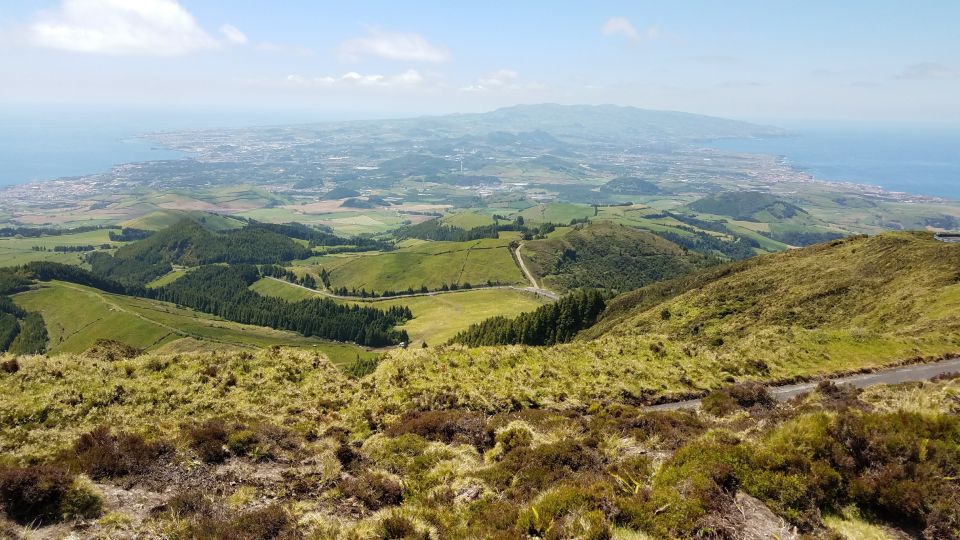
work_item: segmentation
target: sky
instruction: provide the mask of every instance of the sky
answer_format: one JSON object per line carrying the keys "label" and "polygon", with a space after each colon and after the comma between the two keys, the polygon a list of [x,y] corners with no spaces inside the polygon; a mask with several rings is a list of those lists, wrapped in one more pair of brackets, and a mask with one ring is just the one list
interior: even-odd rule
{"label": "sky", "polygon": [[232,108],[278,112],[301,110],[325,111],[342,118],[471,112],[524,103],[606,103],[691,112],[751,120],[773,119],[937,122],[960,123],[960,2],[952,0],[658,1],[437,1],[407,2],[243,0],[4,0],[0,5],[0,107],[41,106],[87,107]]}

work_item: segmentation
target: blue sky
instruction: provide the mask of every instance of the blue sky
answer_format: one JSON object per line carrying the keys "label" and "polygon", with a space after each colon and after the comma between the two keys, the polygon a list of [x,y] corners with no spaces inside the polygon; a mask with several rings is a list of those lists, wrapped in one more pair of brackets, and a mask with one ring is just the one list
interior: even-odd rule
{"label": "blue sky", "polygon": [[809,1],[369,2],[158,0],[6,0],[0,7],[0,99],[4,105],[131,105],[143,107],[242,107],[263,110],[321,110],[347,117],[478,111],[519,103],[610,103],[696,112],[747,119],[832,119],[960,122],[960,1]]}

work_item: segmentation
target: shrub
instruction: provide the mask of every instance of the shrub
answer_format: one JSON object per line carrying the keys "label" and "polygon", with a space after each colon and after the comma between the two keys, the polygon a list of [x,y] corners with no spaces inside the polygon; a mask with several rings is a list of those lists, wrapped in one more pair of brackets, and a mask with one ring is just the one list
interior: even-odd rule
{"label": "shrub", "polygon": [[86,356],[101,359],[107,361],[114,361],[124,359],[130,359],[141,355],[143,350],[119,341],[107,339],[97,339],[93,347],[87,350]]}
{"label": "shrub", "polygon": [[212,508],[212,504],[202,492],[198,490],[189,490],[176,493],[161,506],[154,510],[168,512],[177,517],[186,517],[211,514]]}
{"label": "shrub", "polygon": [[507,490],[508,494],[521,498],[525,498],[562,479],[572,480],[579,474],[599,471],[602,461],[600,452],[579,440],[563,440],[554,443],[544,444],[534,448],[524,447],[516,448],[505,455],[501,461],[483,474],[486,480],[501,489]]}
{"label": "shrub", "polygon": [[208,420],[202,423],[186,426],[185,430],[190,446],[205,463],[222,463],[228,455],[226,447],[228,435],[224,422],[220,420]]}
{"label": "shrub", "polygon": [[719,416],[723,416],[732,412],[738,408],[750,408],[754,407],[771,408],[775,405],[775,400],[764,385],[754,382],[749,382],[734,385],[712,392],[702,400],[701,406],[705,412]]}
{"label": "shrub", "polygon": [[248,429],[241,429],[230,433],[227,437],[227,446],[232,453],[238,456],[246,456],[255,450],[260,443],[260,440],[257,433]]}
{"label": "shrub", "polygon": [[733,412],[738,409],[738,405],[736,401],[728,392],[722,390],[718,390],[710,393],[701,400],[701,410],[715,416],[725,416]]}
{"label": "shrub", "polygon": [[608,486],[600,484],[585,486],[559,486],[542,495],[535,504],[520,512],[516,525],[517,531],[530,537],[545,538],[560,538],[607,539],[611,537],[610,525],[601,509],[612,504],[612,493]]}
{"label": "shrub", "polygon": [[300,536],[296,530],[296,525],[284,508],[276,503],[269,506],[240,514],[231,518],[208,516],[202,518],[190,526],[189,537],[198,540],[271,540],[281,538],[296,538]]}
{"label": "shrub", "polygon": [[99,514],[102,508],[102,500],[85,482],[79,481],[62,468],[50,466],[31,466],[6,468],[0,469],[0,500],[7,515],[16,522],[23,524],[42,524],[54,522],[64,518],[79,518],[94,517]]}
{"label": "shrub", "polygon": [[408,433],[416,434],[428,440],[449,443],[469,444],[481,450],[492,446],[494,440],[493,431],[487,425],[486,419],[483,415],[471,412],[451,411],[425,411],[405,413],[398,422],[387,429],[385,433],[390,436],[396,436]]}
{"label": "shrub", "polygon": [[529,448],[533,442],[533,435],[529,429],[519,426],[513,426],[505,429],[497,433],[495,437],[496,443],[500,445],[500,449],[504,454],[518,448]]}
{"label": "shrub", "polygon": [[81,435],[73,446],[73,457],[80,469],[93,478],[112,478],[129,474],[137,474],[145,472],[159,457],[172,450],[172,445],[165,441],[147,442],[141,436],[122,432],[113,435],[109,427],[101,426],[88,433]]}
{"label": "shrub", "polygon": [[367,471],[356,477],[349,477],[340,482],[340,486],[345,495],[355,498],[372,510],[377,510],[384,507],[400,504],[403,498],[403,488],[401,484],[384,475]]}
{"label": "shrub", "polygon": [[378,525],[377,530],[378,538],[382,540],[416,540],[418,539],[429,540],[430,536],[429,533],[419,530],[414,522],[407,517],[397,514],[392,514],[383,518]]}

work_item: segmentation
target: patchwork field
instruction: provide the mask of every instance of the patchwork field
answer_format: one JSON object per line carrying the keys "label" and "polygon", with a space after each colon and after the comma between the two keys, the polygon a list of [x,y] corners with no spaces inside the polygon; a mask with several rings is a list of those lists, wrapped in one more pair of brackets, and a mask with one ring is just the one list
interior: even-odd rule
{"label": "patchwork field", "polygon": [[[50,339],[50,353],[81,352],[91,347],[97,339],[113,339],[147,350],[166,348],[221,348],[226,345],[240,348],[265,347],[276,345],[310,348],[325,353],[335,363],[342,366],[354,362],[358,355],[366,357],[372,354],[352,345],[331,343],[269,328],[234,323],[209,315],[181,308],[169,303],[112,294],[75,284],[54,281],[15,296],[15,303],[28,310],[39,311],[44,316]],[[179,343],[185,339],[194,343]]]}

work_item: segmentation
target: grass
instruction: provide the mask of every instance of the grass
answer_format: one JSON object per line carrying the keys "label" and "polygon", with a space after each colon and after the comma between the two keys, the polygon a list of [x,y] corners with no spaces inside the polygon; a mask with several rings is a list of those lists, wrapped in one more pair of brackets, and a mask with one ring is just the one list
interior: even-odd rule
{"label": "grass", "polygon": [[372,355],[353,345],[331,343],[269,328],[234,323],[167,303],[106,293],[95,289],[74,284],[54,281],[27,292],[15,295],[15,302],[26,309],[41,312],[44,317],[50,338],[50,353],[75,353],[87,350],[100,338],[118,340],[138,348],[149,350],[165,348],[181,349],[192,348],[292,346],[319,350],[329,356],[334,363],[345,366],[355,361],[358,355],[367,357]]}
{"label": "grass", "polygon": [[202,219],[205,226],[211,230],[218,231],[238,228],[244,225],[241,221],[231,218],[205,212],[198,211],[168,210],[164,209],[155,211],[125,222],[121,225],[127,227],[148,230],[159,230],[176,224],[186,217],[190,217],[198,220]]}
{"label": "grass", "polygon": [[146,284],[146,288],[158,288],[169,284],[175,281],[187,273],[188,270],[184,268],[177,268],[162,276]]}
{"label": "grass", "polygon": [[[709,279],[681,278],[690,288],[681,287],[649,304],[641,300],[664,285],[648,287],[614,302],[607,317],[575,343],[546,348],[513,346],[470,349],[447,347],[427,351],[411,350],[394,352],[373,376],[388,407],[411,401],[452,399],[457,404],[493,411],[511,408],[518,400],[531,406],[576,407],[615,399],[644,400],[701,393],[732,380],[782,381],[884,366],[912,358],[960,352],[960,247],[934,241],[929,233],[891,233],[879,237],[855,239],[767,256],[730,267],[735,270],[724,276],[721,269],[708,270]],[[403,386],[391,382],[396,369],[405,373]],[[520,391],[511,381],[524,381]]]}
{"label": "grass", "polygon": [[847,540],[895,540],[896,537],[890,534],[881,527],[870,523],[855,515],[848,516],[838,515],[828,515],[823,517],[823,521],[826,527],[837,533],[843,538]]}
{"label": "grass", "polygon": [[[35,238],[0,238],[0,266],[16,266],[32,261],[48,261],[79,265],[83,264],[83,253],[62,253],[52,252],[55,246],[93,245],[98,247],[103,244],[110,244],[108,230],[97,230],[80,233],[58,236],[47,236]],[[33,246],[45,247],[51,251],[32,251]]]}
{"label": "grass", "polygon": [[384,253],[355,254],[320,258],[320,263],[330,272],[331,284],[334,288],[343,287],[350,289],[373,291],[419,289],[424,285],[431,289],[440,289],[443,285],[464,284],[480,285],[489,282],[507,284],[524,284],[524,278],[520,270],[513,261],[509,249],[510,236],[504,234],[502,239],[486,239],[468,242],[429,242]]}
{"label": "grass", "polygon": [[491,215],[473,211],[464,211],[450,214],[442,218],[442,222],[447,225],[462,228],[468,230],[477,227],[491,225],[494,223]]}
{"label": "grass", "polygon": [[540,223],[545,222],[562,224],[566,224],[574,219],[594,217],[594,210],[591,206],[567,203],[547,203],[528,208],[520,213],[524,220],[533,223]]}
{"label": "grass", "polygon": [[[512,317],[526,311],[531,311],[546,302],[539,297],[522,291],[509,289],[479,289],[429,296],[380,300],[371,302],[343,302],[385,309],[394,306],[408,306],[415,318],[401,327],[407,331],[412,341],[436,344],[445,342],[462,330],[489,317],[498,316]],[[275,296],[291,301],[296,301],[316,297],[316,293],[277,280],[263,279],[251,285],[251,289],[265,296]]]}

